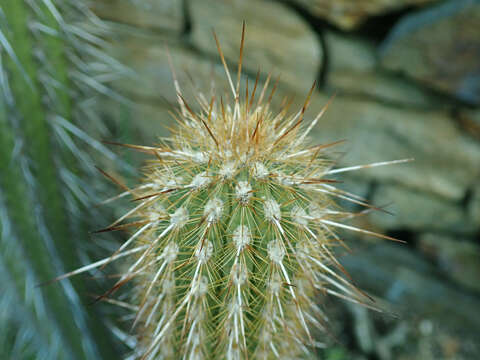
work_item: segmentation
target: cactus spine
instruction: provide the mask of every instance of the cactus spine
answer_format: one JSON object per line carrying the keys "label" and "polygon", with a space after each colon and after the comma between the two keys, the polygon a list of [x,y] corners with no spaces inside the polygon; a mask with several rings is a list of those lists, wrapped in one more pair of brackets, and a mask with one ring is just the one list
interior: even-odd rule
{"label": "cactus spine", "polygon": [[[321,292],[362,303],[369,301],[339,273],[342,269],[331,249],[341,242],[334,229],[341,228],[382,236],[344,224],[339,220],[352,216],[335,205],[334,198],[346,199],[367,205],[353,195],[335,188],[331,174],[355,169],[332,169],[334,163],[328,159],[327,150],[336,143],[308,146],[308,135],[324,111],[306,125],[304,115],[313,91],[313,86],[302,109],[289,116],[285,108],[276,114],[269,106],[275,87],[269,92],[269,78],[263,86],[258,86],[258,75],[252,93],[240,94],[241,56],[235,85],[232,79],[217,40],[218,49],[230,84],[231,102],[224,101],[228,96],[206,98],[202,93],[197,95],[200,111],[193,111],[184,99],[173,70],[179,108],[174,116],[178,123],[171,137],[155,147],[125,145],[153,155],[144,171],[143,183],[134,189],[125,188],[123,195],[132,194],[136,206],[104,230],[134,229],[129,239],[110,257],[65,275],[69,276],[99,267],[119,258],[127,257],[127,266],[116,283],[102,298],[106,299],[127,282],[131,283],[129,295],[116,303],[137,312],[133,323],[137,334],[132,357],[142,359],[295,359],[311,357],[311,348],[319,344],[312,335],[315,328],[323,329],[326,317],[315,301],[314,294]],[[244,41],[244,28],[242,34],[241,55]]]}

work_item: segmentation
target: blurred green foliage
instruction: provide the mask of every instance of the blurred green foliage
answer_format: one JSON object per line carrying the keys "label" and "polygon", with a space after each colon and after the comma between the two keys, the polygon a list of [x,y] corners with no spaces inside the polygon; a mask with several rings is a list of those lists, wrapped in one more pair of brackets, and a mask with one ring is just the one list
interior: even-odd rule
{"label": "blurred green foliage", "polygon": [[119,98],[108,88],[108,83],[124,70],[120,65],[101,51],[105,29],[100,21],[90,13],[83,1],[73,0],[3,0],[0,5],[0,282],[0,354],[8,359],[83,359],[116,358],[109,331],[98,321],[92,321],[99,311],[97,306],[86,306],[88,288],[78,279],[37,286],[89,260],[87,248],[88,232],[99,224],[93,220],[103,218],[90,202],[106,187],[95,172],[91,149],[98,151],[108,160],[115,160],[115,156],[95,139],[108,133],[96,107],[98,96],[106,95]]}

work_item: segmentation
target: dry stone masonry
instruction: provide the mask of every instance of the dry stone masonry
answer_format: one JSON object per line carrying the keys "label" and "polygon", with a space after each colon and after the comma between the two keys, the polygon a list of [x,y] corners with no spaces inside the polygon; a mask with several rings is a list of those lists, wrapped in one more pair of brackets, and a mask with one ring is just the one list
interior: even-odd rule
{"label": "dry stone masonry", "polygon": [[[116,28],[116,36],[111,45],[111,54],[133,70],[131,78],[117,81],[116,88],[133,102],[129,109],[117,109],[119,127],[129,120],[134,143],[153,143],[171,121],[168,111],[176,100],[164,43],[168,46],[186,97],[192,99],[196,88],[207,89],[214,81],[217,88],[226,86],[212,37],[212,27],[220,38],[229,65],[236,66],[242,19],[247,21],[247,37],[243,76],[253,85],[258,69],[261,86],[267,80],[269,70],[273,70],[272,81],[281,73],[273,106],[279,106],[285,96],[292,98],[292,109],[298,108],[312,84],[311,80],[323,73],[318,90],[312,95],[311,108],[319,109],[337,94],[313,135],[317,143],[347,139],[338,157],[341,165],[414,157],[415,162],[399,167],[377,168],[355,173],[355,177],[346,177],[345,188],[358,187],[358,195],[391,212],[391,216],[374,212],[355,221],[362,226],[407,240],[409,245],[391,244],[353,237],[349,243],[353,251],[341,258],[357,284],[389,305],[399,318],[347,311],[339,305],[344,322],[331,326],[344,348],[335,343],[323,353],[336,359],[363,359],[372,355],[381,360],[398,359],[474,359],[480,357],[480,289],[480,237],[480,95],[480,5],[478,1],[352,1],[301,1],[220,0],[162,1],[162,7],[155,1],[100,0],[92,9]],[[235,190],[239,200],[249,202],[249,183],[239,183]],[[377,26],[387,33],[382,39],[366,30]],[[239,246],[249,241],[241,228],[235,238]],[[268,250],[273,260],[283,256],[274,245]],[[275,204],[265,203],[265,214],[275,214]],[[351,326],[362,326],[369,331],[344,331]],[[228,179],[231,170],[227,163],[220,171]],[[192,186],[202,186],[204,178],[193,179]],[[218,214],[214,211],[205,216],[213,222]],[[302,220],[301,212],[292,212],[291,216]],[[213,210],[220,205],[211,203]]]}

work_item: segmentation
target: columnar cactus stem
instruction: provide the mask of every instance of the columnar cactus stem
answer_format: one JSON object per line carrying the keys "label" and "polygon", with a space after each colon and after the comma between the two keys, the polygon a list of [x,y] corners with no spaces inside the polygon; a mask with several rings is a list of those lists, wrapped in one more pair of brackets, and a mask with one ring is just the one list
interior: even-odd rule
{"label": "columnar cactus stem", "polygon": [[[0,284],[0,307],[5,310],[0,315],[0,352],[3,358],[20,358],[77,359],[105,357],[112,353],[112,345],[103,326],[92,326],[91,312],[98,309],[84,307],[77,293],[86,291],[79,281],[65,282],[58,286],[35,288],[35,284],[45,281],[64,271],[66,267],[79,266],[81,257],[86,258],[85,249],[77,245],[95,222],[92,209],[88,204],[93,202],[95,190],[102,186],[85,142],[112,159],[116,156],[89,135],[99,137],[105,128],[97,116],[94,102],[100,99],[100,92],[109,92],[107,81],[120,72],[120,67],[101,50],[99,35],[106,31],[101,22],[89,12],[85,0],[1,0],[0,5]],[[87,177],[91,186],[85,185]]]}
{"label": "columnar cactus stem", "polygon": [[[195,113],[183,97],[174,75],[180,109],[175,116],[178,126],[172,137],[156,147],[126,145],[155,156],[145,168],[144,183],[134,189],[128,189],[138,205],[105,230],[132,228],[137,229],[110,259],[131,255],[131,264],[105,298],[131,279],[134,284],[130,301],[137,311],[134,323],[139,338],[134,355],[142,359],[293,359],[309,357],[312,346],[317,345],[312,332],[314,328],[324,329],[325,316],[313,298],[319,291],[361,303],[367,303],[369,299],[340,275],[341,266],[330,249],[342,241],[334,234],[337,227],[389,238],[344,224],[339,221],[352,215],[337,208],[333,199],[340,198],[365,204],[352,194],[336,189],[329,175],[349,169],[332,170],[334,164],[327,156],[327,149],[335,144],[308,145],[308,135],[322,113],[305,127],[304,115],[313,91],[313,86],[302,109],[290,116],[283,109],[277,114],[268,106],[274,91],[267,95],[268,81],[262,89],[257,89],[258,76],[252,94],[240,95],[241,59],[236,84],[233,83],[219,46],[220,54],[232,92],[232,105],[225,105],[222,97],[212,97],[209,102],[199,93],[198,100],[201,110]],[[110,260],[106,259],[64,276],[69,276],[101,265]]]}

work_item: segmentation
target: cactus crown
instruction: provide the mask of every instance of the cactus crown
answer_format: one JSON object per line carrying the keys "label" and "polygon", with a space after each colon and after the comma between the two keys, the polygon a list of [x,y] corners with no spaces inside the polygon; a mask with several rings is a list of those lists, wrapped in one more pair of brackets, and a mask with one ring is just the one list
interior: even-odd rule
{"label": "cactus crown", "polygon": [[175,117],[178,124],[171,137],[156,147],[128,146],[151,153],[154,157],[145,168],[144,183],[135,189],[127,189],[135,198],[138,205],[111,225],[107,230],[131,227],[137,229],[112,257],[87,266],[65,276],[85,271],[124,256],[134,257],[130,265],[106,297],[125,283],[132,280],[134,296],[129,297],[129,307],[136,310],[135,324],[138,334],[134,357],[145,359],[293,359],[309,356],[311,347],[319,344],[313,340],[312,331],[315,327],[323,330],[326,318],[314,299],[314,294],[319,291],[358,302],[366,300],[358,290],[340,275],[338,269],[343,270],[330,249],[341,242],[333,228],[340,227],[381,236],[340,223],[339,219],[352,215],[338,209],[332,199],[338,197],[365,204],[353,195],[336,189],[326,176],[339,170],[331,170],[334,164],[326,155],[326,149],[335,144],[307,146],[307,136],[324,110],[308,125],[304,125],[304,114],[315,86],[313,86],[302,109],[290,116],[284,108],[277,114],[268,107],[274,91],[267,91],[269,78],[262,88],[258,87],[258,75],[252,92],[241,95],[239,90],[244,32],[243,28],[237,83],[235,87],[219,45],[218,47],[233,96],[231,105],[213,96],[209,102],[201,93],[198,97],[200,111],[194,112],[184,99],[174,73],[174,81],[178,95],[179,110]]}

